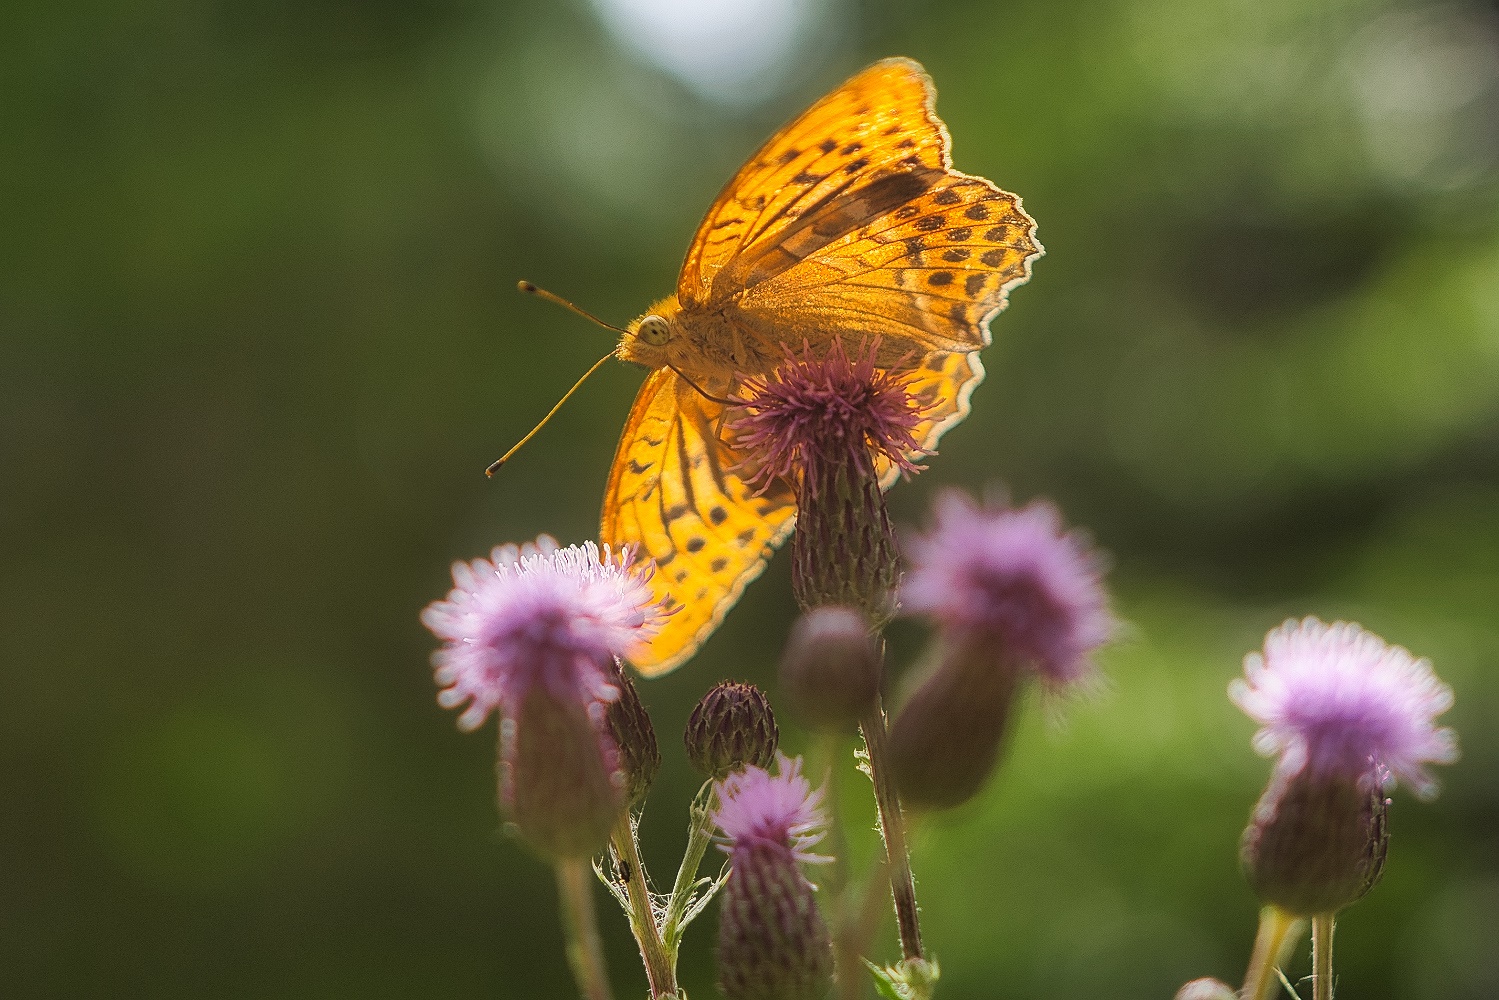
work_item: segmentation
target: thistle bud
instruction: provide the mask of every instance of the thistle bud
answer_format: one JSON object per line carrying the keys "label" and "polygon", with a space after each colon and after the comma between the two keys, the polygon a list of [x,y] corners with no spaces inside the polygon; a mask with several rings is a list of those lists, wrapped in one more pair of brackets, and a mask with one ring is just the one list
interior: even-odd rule
{"label": "thistle bud", "polygon": [[1239,1000],[1238,992],[1226,984],[1218,980],[1210,978],[1203,978],[1186,983],[1175,996],[1175,1000]]}
{"label": "thistle bud", "polygon": [[619,692],[618,698],[607,705],[605,719],[619,751],[620,767],[625,779],[625,794],[628,805],[633,808],[642,803],[660,767],[661,759],[658,744],[650,718],[631,679],[621,671],[617,671],[612,681]]}
{"label": "thistle bud", "polygon": [[1304,773],[1273,778],[1256,808],[1241,843],[1241,858],[1248,882],[1262,902],[1275,905],[1290,915],[1306,917],[1335,912],[1363,897],[1380,878],[1388,849],[1387,800],[1377,781],[1334,777],[1316,779]]}
{"label": "thistle bud", "polygon": [[518,834],[540,852],[555,859],[587,857],[602,849],[624,804],[621,782],[617,780],[618,756],[613,739],[592,719],[588,710],[573,700],[556,698],[539,685],[531,687],[514,719],[502,725],[501,751],[502,797]]}
{"label": "thistle bud", "polygon": [[775,758],[779,733],[769,701],[759,689],[748,683],[725,681],[712,688],[693,709],[684,732],[684,741],[691,765],[706,776],[718,779],[745,766],[768,767]]}
{"label": "thistle bud", "polygon": [[872,708],[879,693],[881,664],[866,618],[852,607],[826,606],[807,611],[794,625],[779,669],[782,688],[797,714],[812,726],[824,730],[852,732]]}
{"label": "thistle bud", "polygon": [[903,804],[914,810],[952,809],[974,797],[996,767],[1021,674],[1019,668],[989,655],[958,649],[925,678],[898,711],[890,727],[888,762]]}

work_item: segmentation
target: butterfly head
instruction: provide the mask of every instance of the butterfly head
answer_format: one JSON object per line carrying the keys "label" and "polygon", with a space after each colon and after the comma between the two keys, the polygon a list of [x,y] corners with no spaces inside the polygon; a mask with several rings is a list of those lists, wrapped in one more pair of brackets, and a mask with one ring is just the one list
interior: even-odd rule
{"label": "butterfly head", "polygon": [[673,362],[683,346],[682,332],[678,322],[680,307],[674,295],[653,304],[649,311],[629,324],[626,329],[626,336],[622,338],[617,353],[620,358],[652,368],[658,368]]}

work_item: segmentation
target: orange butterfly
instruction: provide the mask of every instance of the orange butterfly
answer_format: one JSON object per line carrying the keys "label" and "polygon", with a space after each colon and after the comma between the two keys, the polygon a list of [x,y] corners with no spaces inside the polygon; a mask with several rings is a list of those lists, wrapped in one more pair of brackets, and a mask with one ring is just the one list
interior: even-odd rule
{"label": "orange butterfly", "polygon": [[976,351],[990,342],[988,323],[1004,306],[1008,289],[1028,279],[1032,260],[1043,252],[1018,197],[951,168],[948,132],[933,110],[934,88],[919,63],[899,58],[876,63],[834,90],[768,141],[723,189],[703,220],[686,255],[675,292],[630,324],[613,354],[651,369],[623,429],[604,498],[600,541],[615,547],[633,546],[638,563],[654,559],[656,592],[676,610],[634,666],[649,676],[669,671],[691,657],[794,527],[794,495],[785,485],[757,494],[736,470],[741,459],[721,438],[723,406],[704,396],[733,397],[740,376],[763,376],[784,360],[783,345],[825,347],[837,336],[852,344],[880,339],[878,363],[912,368],[912,393],[928,406],[916,436],[925,451],[968,413],[970,394],[985,374]]}

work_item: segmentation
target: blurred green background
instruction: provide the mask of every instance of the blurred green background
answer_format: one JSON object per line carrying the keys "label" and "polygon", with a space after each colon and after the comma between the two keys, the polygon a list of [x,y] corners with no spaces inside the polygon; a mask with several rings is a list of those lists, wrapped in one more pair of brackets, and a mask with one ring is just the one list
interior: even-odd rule
{"label": "blurred green background", "polygon": [[[1463,756],[1430,806],[1397,792],[1387,878],[1339,924],[1341,992],[1352,999],[1499,997],[1499,13],[1491,3],[1116,0],[1089,4],[766,0],[147,2],[7,5],[0,21],[0,989],[12,997],[568,997],[550,872],[501,833],[493,802],[492,729],[465,737],[435,704],[419,608],[446,592],[448,562],[545,531],[571,542],[591,537],[614,438],[642,374],[610,365],[500,477],[480,475],[609,344],[600,330],[512,290],[526,276],[620,323],[672,288],[687,239],[720,184],[774,127],[874,57],[908,54],[936,78],[958,165],[1022,194],[1048,251],[995,328],[974,410],[921,477],[891,493],[898,516],[913,524],[943,483],[1051,497],[1107,551],[1127,638],[1104,656],[1110,689],[1080,706],[1026,705],[1007,767],[979,802],[920,831],[914,866],[946,996],[1165,998],[1194,975],[1241,976],[1256,914],[1236,867],[1237,836],[1269,769],[1248,747],[1253,726],[1223,696],[1244,652],[1288,615],[1348,616],[1432,659],[1455,693]],[[782,557],[687,669],[643,687],[667,753],[643,828],[658,881],[674,870],[692,778],[676,736],[695,698],[726,675],[773,685],[777,649],[794,612]],[[693,997],[712,997],[712,914],[689,935],[683,975]],[[602,913],[620,997],[645,989],[622,917]]]}

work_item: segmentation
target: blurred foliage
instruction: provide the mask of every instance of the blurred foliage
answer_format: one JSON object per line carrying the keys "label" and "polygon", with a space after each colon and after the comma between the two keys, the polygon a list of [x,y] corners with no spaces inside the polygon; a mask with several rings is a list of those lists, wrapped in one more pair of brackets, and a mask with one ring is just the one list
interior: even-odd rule
{"label": "blurred foliage", "polygon": [[[892,504],[911,523],[943,482],[1052,497],[1108,551],[1129,637],[1106,657],[1111,689],[1084,705],[1028,706],[1009,763],[980,803],[922,829],[914,862],[945,996],[1169,997],[1186,978],[1241,976],[1256,910],[1236,871],[1236,838],[1267,771],[1223,688],[1266,629],[1290,615],[1348,616],[1432,659],[1453,688],[1464,756],[1431,806],[1398,792],[1388,877],[1339,924],[1340,987],[1349,997],[1468,1000],[1499,994],[1499,199],[1499,20],[1491,4],[1361,0],[763,3],[764,16],[801,11],[787,54],[731,93],[661,70],[649,34],[625,35],[626,0],[498,3],[147,2],[6,6],[0,48],[0,948],[7,996],[429,997],[569,994],[548,871],[499,832],[488,736],[461,736],[435,702],[417,610],[446,590],[448,561],[545,531],[571,542],[592,536],[606,465],[640,373],[611,365],[497,480],[479,475],[609,343],[579,320],[511,291],[524,275],[620,322],[669,289],[695,222],[723,180],[776,124],[873,57],[901,52],[923,61],[938,83],[958,166],[1023,194],[1049,252],[995,329],[973,415]],[[673,747],[692,702],[726,675],[768,683],[793,609],[779,559],[689,668],[643,687],[668,753],[643,829],[658,878],[673,872],[694,779]],[[683,973],[693,996],[711,996],[712,919],[689,935]],[[644,989],[622,919],[603,917],[620,996]]]}

